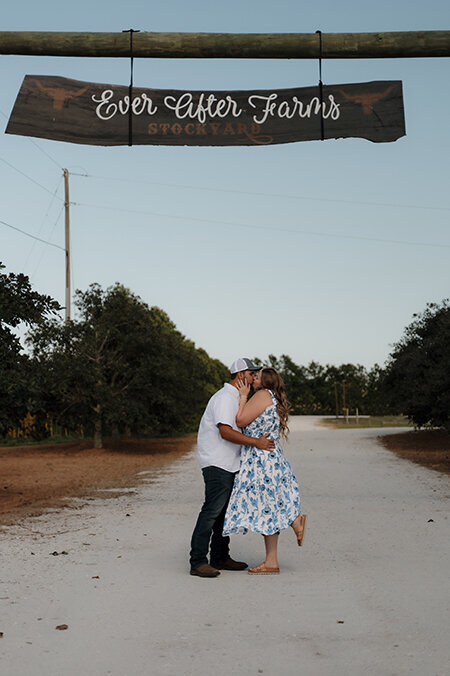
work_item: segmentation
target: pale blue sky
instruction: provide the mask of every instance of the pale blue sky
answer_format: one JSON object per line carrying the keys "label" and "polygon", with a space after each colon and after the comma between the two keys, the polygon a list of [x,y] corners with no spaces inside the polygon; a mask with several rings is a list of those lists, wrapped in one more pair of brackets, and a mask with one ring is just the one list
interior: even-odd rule
{"label": "pale blue sky", "polygon": [[[91,177],[70,176],[73,268],[73,287],[85,289],[94,280],[105,287],[119,280],[149,304],[162,307],[185,335],[227,364],[240,355],[266,357],[268,353],[288,354],[297,362],[382,364],[414,313],[450,295],[449,170],[449,59],[380,59],[323,61],[323,80],[326,84],[390,79],[403,81],[407,136],[391,144],[375,144],[359,139],[298,143],[268,147],[214,148],[137,147],[97,148],[3,134],[7,119],[0,114],[2,134],[0,140],[1,220],[62,246],[64,242],[62,167]],[[2,30],[118,31],[131,28],[149,31],[260,32],[357,32],[449,29],[448,1],[314,2],[235,0],[220,2],[169,0],[159,4],[129,0],[122,8],[110,2],[78,0],[72,7],[45,0],[12,3],[2,21]],[[318,62],[303,60],[135,60],[135,84],[143,87],[189,89],[244,89],[301,87],[317,83]],[[128,84],[130,63],[125,59],[88,59],[0,56],[0,110],[8,117],[25,74],[59,75],[86,81]],[[0,224],[0,258],[9,270],[29,274],[36,289],[64,301],[64,252],[40,244]],[[41,184],[40,188],[17,170]]]}

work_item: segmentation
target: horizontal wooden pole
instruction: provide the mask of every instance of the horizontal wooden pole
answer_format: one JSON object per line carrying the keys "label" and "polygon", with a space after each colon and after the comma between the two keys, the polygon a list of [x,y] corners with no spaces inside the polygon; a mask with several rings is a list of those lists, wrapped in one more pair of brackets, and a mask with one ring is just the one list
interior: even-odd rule
{"label": "horizontal wooden pole", "polygon": [[[142,32],[133,34],[133,56],[144,58],[301,59],[319,58],[319,34],[231,34],[209,33],[159,33]],[[328,59],[360,59],[381,58],[450,57],[450,31],[415,31],[410,32],[364,33],[322,33],[322,57]],[[19,55],[83,57],[127,57],[130,53],[130,33],[20,32],[0,32],[0,54]]]}

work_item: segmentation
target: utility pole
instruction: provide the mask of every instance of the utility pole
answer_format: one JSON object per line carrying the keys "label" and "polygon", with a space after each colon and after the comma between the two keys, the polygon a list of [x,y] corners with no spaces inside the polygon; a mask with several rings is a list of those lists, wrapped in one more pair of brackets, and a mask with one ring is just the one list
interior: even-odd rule
{"label": "utility pole", "polygon": [[64,203],[65,211],[65,318],[66,322],[70,320],[71,290],[70,281],[70,214],[69,207],[70,209],[69,192],[69,173],[67,169],[63,169],[65,194],[65,199]]}
{"label": "utility pole", "polygon": [[335,409],[336,413],[335,416],[337,420],[339,417],[339,410],[338,397],[337,384],[335,381],[334,385],[335,399]]}

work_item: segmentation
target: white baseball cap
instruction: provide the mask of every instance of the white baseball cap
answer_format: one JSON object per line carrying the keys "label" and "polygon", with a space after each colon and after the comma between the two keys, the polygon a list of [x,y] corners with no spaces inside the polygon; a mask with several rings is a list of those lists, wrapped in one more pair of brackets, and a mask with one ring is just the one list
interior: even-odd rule
{"label": "white baseball cap", "polygon": [[230,369],[230,373],[232,374],[247,370],[256,371],[261,370],[262,366],[256,366],[250,359],[246,358],[238,358],[231,364]]}

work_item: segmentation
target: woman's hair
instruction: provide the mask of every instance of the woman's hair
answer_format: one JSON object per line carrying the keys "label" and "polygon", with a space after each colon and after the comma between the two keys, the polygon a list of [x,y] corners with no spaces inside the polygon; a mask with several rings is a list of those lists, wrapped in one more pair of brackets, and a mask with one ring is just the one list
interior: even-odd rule
{"label": "woman's hair", "polygon": [[289,433],[289,428],[287,424],[289,413],[289,405],[286,397],[283,380],[277,371],[271,367],[266,367],[261,370],[261,385],[265,388],[270,390],[273,392],[277,402],[276,408],[280,421],[280,433],[286,440]]}

